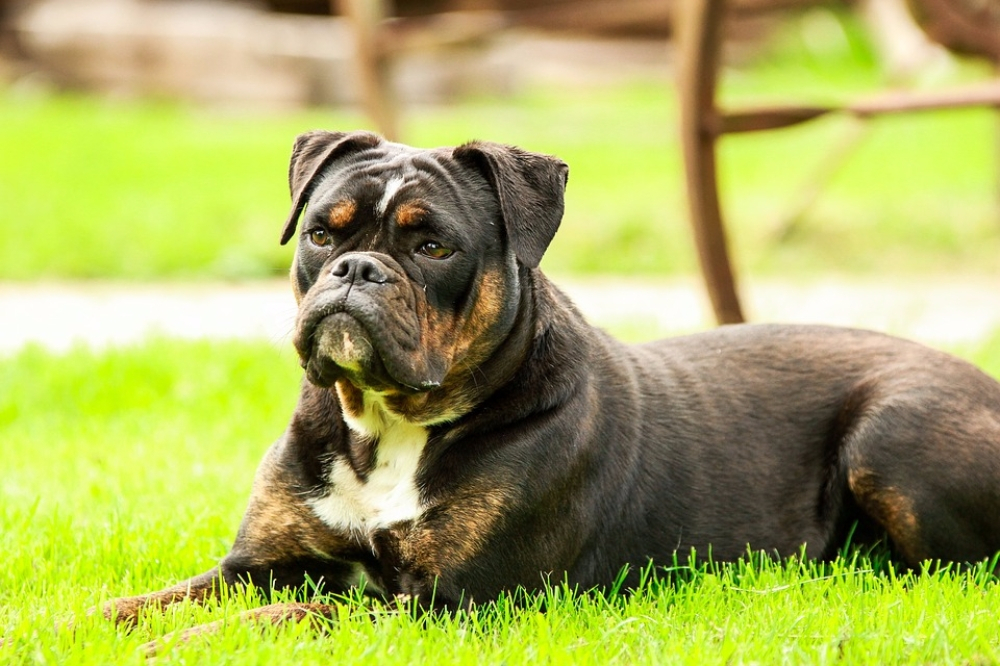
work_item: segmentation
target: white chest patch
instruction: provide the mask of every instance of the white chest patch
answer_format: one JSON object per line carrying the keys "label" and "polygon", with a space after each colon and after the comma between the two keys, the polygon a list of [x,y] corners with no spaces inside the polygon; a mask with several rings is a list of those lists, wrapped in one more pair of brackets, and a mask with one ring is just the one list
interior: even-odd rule
{"label": "white chest patch", "polygon": [[412,521],[419,517],[423,511],[415,479],[418,465],[428,437],[427,429],[385,413],[380,403],[366,404],[365,418],[361,420],[347,419],[351,428],[360,434],[377,438],[376,461],[366,479],[359,478],[347,461],[343,459],[336,460],[330,469],[328,480],[330,491],[326,496],[309,501],[314,513],[327,525],[336,530],[348,531],[358,537],[366,537],[376,530],[403,521]]}

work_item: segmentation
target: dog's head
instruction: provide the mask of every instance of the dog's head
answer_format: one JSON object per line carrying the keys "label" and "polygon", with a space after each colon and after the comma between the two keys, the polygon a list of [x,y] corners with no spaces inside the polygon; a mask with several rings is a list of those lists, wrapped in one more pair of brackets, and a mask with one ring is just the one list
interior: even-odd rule
{"label": "dog's head", "polygon": [[[476,141],[456,148],[424,150],[388,142],[373,134],[314,131],[297,137],[291,158],[289,177],[293,203],[281,240],[286,244],[299,228],[298,246],[292,269],[292,283],[299,305],[294,341],[309,380],[320,387],[336,385],[346,403],[366,391],[419,405],[460,377],[474,371],[506,337],[517,316],[521,295],[520,268],[537,266],[562,217],[567,168],[561,160],[497,144]],[[425,419],[448,418],[449,414],[424,414]]]}

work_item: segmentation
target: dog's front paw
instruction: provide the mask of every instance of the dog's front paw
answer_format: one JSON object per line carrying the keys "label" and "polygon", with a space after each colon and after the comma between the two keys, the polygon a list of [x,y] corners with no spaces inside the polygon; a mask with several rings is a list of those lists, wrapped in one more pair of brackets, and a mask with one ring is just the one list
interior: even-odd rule
{"label": "dog's front paw", "polygon": [[99,615],[116,624],[130,629],[135,627],[142,609],[150,605],[150,598],[143,596],[118,598],[87,610],[87,616]]}
{"label": "dog's front paw", "polygon": [[225,626],[225,620],[219,620],[214,622],[204,624],[167,634],[155,640],[147,642],[140,647],[140,652],[147,658],[155,657],[163,652],[166,648],[176,645],[188,643],[193,639],[200,637],[207,637],[217,633]]}
{"label": "dog's front paw", "polygon": [[322,630],[337,614],[334,606],[322,603],[277,603],[243,612],[235,616],[171,633],[143,645],[141,650],[147,658],[156,656],[174,645],[186,644],[197,638],[206,638],[218,633],[229,623],[253,623],[263,625],[275,625],[310,621],[317,630]]}

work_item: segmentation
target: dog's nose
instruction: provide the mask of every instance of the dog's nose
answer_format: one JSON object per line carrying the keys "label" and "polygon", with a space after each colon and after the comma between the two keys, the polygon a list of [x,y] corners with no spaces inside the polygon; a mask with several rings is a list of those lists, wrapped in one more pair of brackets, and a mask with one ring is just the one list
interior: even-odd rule
{"label": "dog's nose", "polygon": [[342,257],[335,262],[331,270],[332,275],[348,283],[354,284],[360,282],[383,284],[389,280],[388,275],[378,261],[371,257],[363,254],[349,254]]}

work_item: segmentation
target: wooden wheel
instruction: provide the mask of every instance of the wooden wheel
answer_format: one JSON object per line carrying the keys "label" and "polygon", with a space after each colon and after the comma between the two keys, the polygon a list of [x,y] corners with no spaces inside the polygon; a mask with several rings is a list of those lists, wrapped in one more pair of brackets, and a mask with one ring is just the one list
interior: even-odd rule
{"label": "wooden wheel", "polygon": [[[972,106],[1000,107],[1000,79],[984,85],[949,91],[929,91],[893,92],[845,104],[817,106],[790,106],[737,110],[721,110],[716,105],[715,94],[722,25],[728,0],[685,0],[679,3],[678,26],[679,57],[677,78],[680,108],[680,127],[687,185],[690,217],[703,275],[716,318],[720,324],[740,322],[744,319],[738,293],[736,277],[731,265],[723,215],[719,200],[716,173],[716,141],[724,134],[774,129],[795,125],[832,112],[848,113],[862,119],[883,114]],[[1000,0],[907,0],[927,34],[949,49],[990,58],[1000,67]]]}
{"label": "wooden wheel", "polygon": [[680,110],[680,126],[690,213],[699,260],[716,319],[720,324],[737,323],[744,321],[734,273],[731,266],[716,177],[716,148],[718,111],[715,102],[715,91],[725,0],[690,0],[680,3],[679,32],[680,56],[678,74]]}

